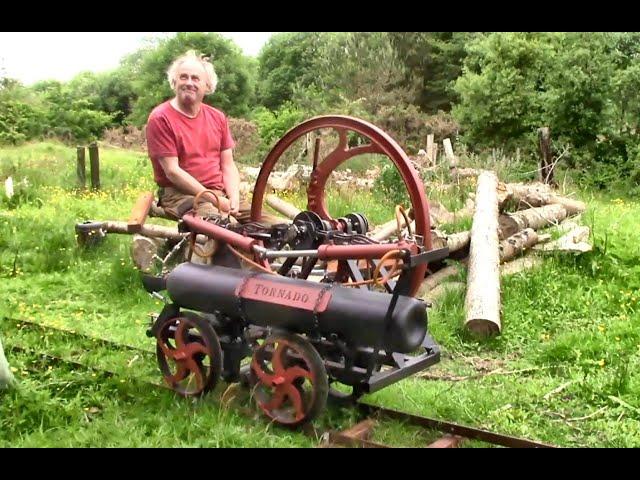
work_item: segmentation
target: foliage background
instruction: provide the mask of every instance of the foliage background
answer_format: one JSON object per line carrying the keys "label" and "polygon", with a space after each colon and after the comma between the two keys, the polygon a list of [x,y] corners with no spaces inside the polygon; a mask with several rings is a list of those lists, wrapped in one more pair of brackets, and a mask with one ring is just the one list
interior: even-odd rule
{"label": "foliage background", "polygon": [[437,141],[450,136],[462,150],[481,156],[499,147],[506,154],[517,152],[533,160],[537,155],[537,128],[550,126],[555,152],[585,185],[601,188],[621,186],[637,192],[640,175],[640,144],[638,137],[640,70],[640,33],[610,32],[289,32],[273,35],[256,58],[245,56],[234,42],[215,33],[183,32],[148,45],[123,58],[119,67],[109,72],[79,74],[69,82],[45,81],[27,87],[0,74],[0,144],[13,145],[34,139],[58,138],[70,143],[101,139],[106,130],[143,128],[151,108],[172,95],[165,73],[172,59],[190,48],[212,57],[220,80],[218,91],[205,100],[236,120],[239,128],[234,134],[244,138],[242,157],[247,163],[258,164],[280,135],[302,120],[318,114],[346,114],[364,118],[385,129],[412,155],[425,146],[426,134],[434,133]]}

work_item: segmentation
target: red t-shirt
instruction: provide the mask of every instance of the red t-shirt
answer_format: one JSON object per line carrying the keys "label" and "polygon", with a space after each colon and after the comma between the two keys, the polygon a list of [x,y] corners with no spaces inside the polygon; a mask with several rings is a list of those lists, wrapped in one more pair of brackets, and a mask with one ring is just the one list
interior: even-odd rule
{"label": "red t-shirt", "polygon": [[161,157],[178,157],[180,167],[189,173],[205,187],[211,189],[224,189],[220,160],[222,151],[233,148],[235,144],[230,132],[225,115],[221,111],[202,103],[200,111],[195,118],[190,118],[178,111],[170,105],[170,101],[166,101],[155,108],[150,114],[146,128],[146,137],[148,153],[151,160],[156,183],[161,187],[170,187],[174,186],[166,176],[163,169],[157,159]]}

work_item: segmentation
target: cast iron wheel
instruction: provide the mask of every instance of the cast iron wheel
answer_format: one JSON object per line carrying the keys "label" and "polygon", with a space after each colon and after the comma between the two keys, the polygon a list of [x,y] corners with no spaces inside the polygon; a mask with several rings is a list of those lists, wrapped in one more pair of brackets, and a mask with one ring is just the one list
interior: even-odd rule
{"label": "cast iron wheel", "polygon": [[[279,159],[294,142],[309,133],[323,129],[333,129],[338,133],[339,141],[335,149],[318,162],[318,142],[314,154],[314,167],[307,189],[307,210],[314,212],[323,219],[337,225],[337,221],[332,218],[327,209],[325,201],[325,187],[331,173],[339,166],[349,159],[361,154],[385,154],[392,162],[399,172],[408,192],[415,221],[415,234],[422,237],[426,250],[431,250],[430,222],[429,209],[421,179],[403,150],[389,135],[369,122],[348,116],[319,116],[304,122],[290,130],[274,147],[267,156],[262,166],[254,187],[251,212],[252,220],[257,221],[261,218],[264,199],[269,177]],[[424,279],[427,268],[426,264],[413,269],[410,284],[410,295],[415,295]],[[349,134],[357,134],[360,138],[364,138],[367,143],[352,147],[348,143]]]}
{"label": "cast iron wheel", "polygon": [[283,333],[268,337],[263,343],[254,350],[249,377],[252,394],[259,408],[276,423],[290,427],[295,427],[311,421],[321,413],[326,405],[328,390],[328,380],[323,361],[312,345],[305,339],[295,334]]}
{"label": "cast iron wheel", "polygon": [[177,393],[186,397],[194,397],[203,395],[215,387],[221,375],[222,363],[222,352],[218,337],[210,323],[200,316],[186,312],[179,317],[167,319],[158,327],[156,337],[157,343],[156,348],[158,364],[166,383]]}

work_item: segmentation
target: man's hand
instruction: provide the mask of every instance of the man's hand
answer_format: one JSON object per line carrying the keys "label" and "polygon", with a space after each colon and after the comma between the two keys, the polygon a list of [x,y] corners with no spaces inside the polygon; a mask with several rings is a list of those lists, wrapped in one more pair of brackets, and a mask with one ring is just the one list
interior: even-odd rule
{"label": "man's hand", "polygon": [[205,196],[207,201],[211,202],[215,206],[216,206],[221,213],[227,213],[232,214],[231,209],[231,204],[229,200],[222,194],[213,195],[212,193],[206,193]]}

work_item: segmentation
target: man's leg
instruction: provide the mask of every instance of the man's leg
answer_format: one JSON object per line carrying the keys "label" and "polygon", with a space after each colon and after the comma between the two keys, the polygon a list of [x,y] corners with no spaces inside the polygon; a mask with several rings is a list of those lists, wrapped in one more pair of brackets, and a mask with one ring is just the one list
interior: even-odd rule
{"label": "man's leg", "polygon": [[[235,217],[241,224],[247,223],[251,221],[251,203],[246,198],[242,198],[240,202],[239,209],[239,213]],[[259,222],[269,226],[277,224],[286,223],[290,223],[290,220],[283,218],[275,216],[271,214],[265,212],[263,207],[262,215]]]}
{"label": "man's leg", "polygon": [[[177,219],[181,218],[184,214],[193,209],[194,195],[185,194],[174,188],[170,187],[166,187],[162,189],[159,204],[165,211]],[[208,200],[200,199],[197,206],[196,215],[203,217],[220,216],[220,210]],[[221,197],[225,197],[222,192],[216,190],[216,194]]]}

